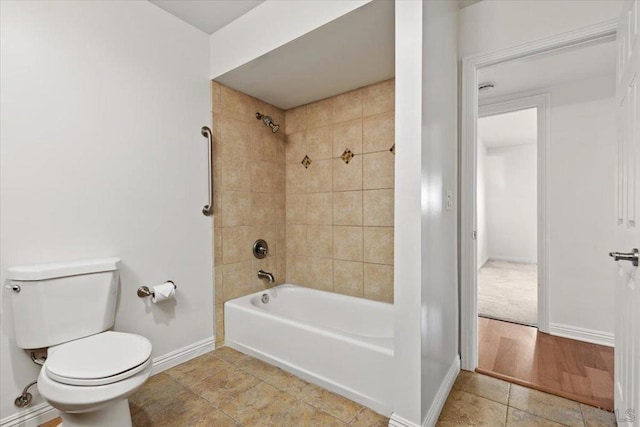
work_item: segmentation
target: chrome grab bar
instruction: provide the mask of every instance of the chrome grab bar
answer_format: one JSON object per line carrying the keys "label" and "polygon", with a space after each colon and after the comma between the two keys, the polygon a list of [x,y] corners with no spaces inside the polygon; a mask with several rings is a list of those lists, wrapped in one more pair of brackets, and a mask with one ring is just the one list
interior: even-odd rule
{"label": "chrome grab bar", "polygon": [[210,216],[213,214],[212,191],[213,178],[212,167],[212,159],[213,143],[212,132],[210,128],[204,125],[201,129],[201,134],[207,139],[208,145],[208,199],[209,203],[203,207],[202,212],[205,216]]}

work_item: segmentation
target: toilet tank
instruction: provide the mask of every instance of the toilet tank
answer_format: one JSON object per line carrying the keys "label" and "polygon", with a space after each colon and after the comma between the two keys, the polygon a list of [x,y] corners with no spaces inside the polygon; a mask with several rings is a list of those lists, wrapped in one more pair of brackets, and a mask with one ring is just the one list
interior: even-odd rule
{"label": "toilet tank", "polygon": [[105,331],[114,325],[118,279],[119,258],[106,258],[71,262],[12,267],[7,270],[8,285],[18,285],[20,291],[5,289],[3,294],[10,297],[12,301],[15,336],[18,347],[26,349],[44,348]]}

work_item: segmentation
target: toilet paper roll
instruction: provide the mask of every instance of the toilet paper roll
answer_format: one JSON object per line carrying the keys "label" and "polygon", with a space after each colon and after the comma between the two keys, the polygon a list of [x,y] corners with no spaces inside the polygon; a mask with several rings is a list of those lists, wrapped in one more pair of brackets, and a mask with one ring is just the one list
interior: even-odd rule
{"label": "toilet paper roll", "polygon": [[155,285],[152,289],[153,294],[151,299],[153,303],[158,303],[169,299],[173,299],[175,294],[175,289],[176,291],[175,285],[171,282],[166,282],[160,285],[156,286]]}

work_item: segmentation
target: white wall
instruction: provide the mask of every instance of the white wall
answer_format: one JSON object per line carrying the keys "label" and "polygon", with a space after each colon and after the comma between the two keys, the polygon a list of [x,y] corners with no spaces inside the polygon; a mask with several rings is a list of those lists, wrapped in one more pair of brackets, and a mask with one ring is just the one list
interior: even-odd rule
{"label": "white wall", "polygon": [[552,333],[558,333],[557,327],[582,328],[612,336],[614,329],[614,297],[610,286],[611,262],[607,254],[612,249],[615,223],[615,190],[616,128],[614,92],[615,88],[614,75],[550,88],[551,97],[550,220],[550,263],[549,267],[550,285],[550,325]]}
{"label": "white wall", "polygon": [[395,80],[395,132],[396,148],[394,224],[394,339],[394,408],[390,425],[408,425],[421,424],[421,357],[422,332],[421,315],[422,250],[421,231],[422,195],[422,174],[421,170],[422,146],[422,34],[423,30],[422,11],[425,3],[400,1],[395,4],[396,75]]}
{"label": "white wall", "polygon": [[213,79],[255,59],[297,38],[370,2],[372,0],[343,0],[337,1],[315,0],[296,1],[284,0],[270,0],[264,2],[244,15],[212,34],[210,38],[210,77]]}
{"label": "white wall", "polygon": [[[457,130],[458,94],[457,61],[458,15],[457,2],[441,1],[424,1],[423,15],[422,98],[423,105],[422,118],[422,246],[422,291],[421,300],[422,344],[421,359],[422,363],[421,384],[422,418],[435,423],[450,386],[452,368],[459,369],[458,332],[458,305],[457,210],[455,196],[457,185]],[[453,206],[447,210],[445,204],[447,191],[453,196]]]}
{"label": "white wall", "polygon": [[528,0],[504,1],[484,0],[459,10],[459,57],[490,52],[507,48],[605,21],[619,18],[621,10],[622,0],[564,0],[544,1]]}
{"label": "white wall", "polygon": [[457,235],[456,209],[444,210],[447,189],[455,194],[456,185],[457,74],[456,53],[457,31],[457,3],[448,1],[404,2],[396,2],[396,164],[402,166],[396,168],[395,231],[395,355],[394,412],[389,425],[432,425],[437,418],[458,366]]}
{"label": "white wall", "polygon": [[[486,148],[486,167],[485,174],[486,196],[486,231],[487,255],[489,259],[494,259],[528,263],[537,263],[537,144],[532,144]],[[480,199],[480,191],[477,198]]]}
{"label": "white wall", "polygon": [[477,268],[480,269],[489,260],[489,237],[487,233],[487,207],[486,199],[487,195],[486,190],[486,172],[487,150],[482,140],[478,137],[477,144],[477,154],[476,201],[477,244]]}
{"label": "white wall", "polygon": [[[148,2],[63,2],[0,2],[1,25],[1,223],[1,283],[5,283],[7,266],[120,255],[123,261],[116,330],[142,334],[152,340],[154,358],[213,336],[212,236],[210,220],[200,213],[206,198],[206,146],[199,127],[209,123],[209,37]],[[23,387],[37,377],[38,369],[25,352],[16,348],[13,336],[12,311],[6,289],[2,288],[1,365],[0,419],[18,412],[12,402]],[[150,306],[134,294],[139,285],[159,283],[172,278],[178,285],[176,305]],[[37,395],[32,406],[41,401]]]}

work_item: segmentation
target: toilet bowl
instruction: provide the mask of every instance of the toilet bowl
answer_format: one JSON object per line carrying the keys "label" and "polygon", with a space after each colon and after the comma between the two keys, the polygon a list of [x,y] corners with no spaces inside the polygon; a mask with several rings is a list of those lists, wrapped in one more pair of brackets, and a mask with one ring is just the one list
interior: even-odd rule
{"label": "toilet bowl", "polygon": [[49,353],[38,377],[38,389],[43,398],[60,412],[64,427],[96,425],[107,427],[131,427],[131,418],[126,397],[142,386],[151,373],[151,344],[147,339],[139,335],[108,331],[49,348]]}

